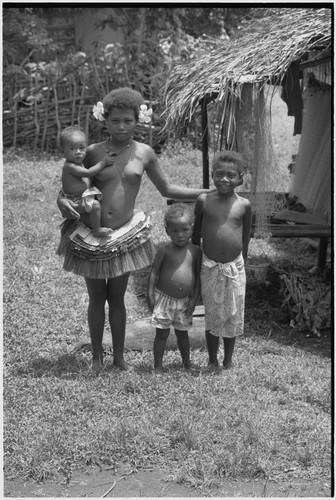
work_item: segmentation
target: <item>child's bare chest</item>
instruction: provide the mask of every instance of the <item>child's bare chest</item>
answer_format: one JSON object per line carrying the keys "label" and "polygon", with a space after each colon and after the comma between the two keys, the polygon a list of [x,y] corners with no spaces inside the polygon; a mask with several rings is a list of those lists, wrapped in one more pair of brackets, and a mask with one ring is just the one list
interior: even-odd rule
{"label": "child's bare chest", "polygon": [[190,250],[178,252],[168,252],[165,259],[163,263],[164,271],[173,273],[180,272],[185,272],[192,268],[193,264],[193,256]]}
{"label": "child's bare chest", "polygon": [[232,203],[214,203],[206,208],[204,215],[205,215],[205,223],[218,227],[227,226],[235,227],[239,227],[242,223],[244,212],[242,205],[237,202]]}

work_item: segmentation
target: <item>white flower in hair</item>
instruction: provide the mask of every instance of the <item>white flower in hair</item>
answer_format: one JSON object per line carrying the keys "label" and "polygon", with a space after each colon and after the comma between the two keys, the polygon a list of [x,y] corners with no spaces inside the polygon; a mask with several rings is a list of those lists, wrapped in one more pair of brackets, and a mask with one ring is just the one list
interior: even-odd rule
{"label": "white flower in hair", "polygon": [[150,123],[151,121],[151,117],[153,112],[152,108],[147,109],[147,106],[144,104],[140,106],[139,121],[141,123]]}
{"label": "white flower in hair", "polygon": [[104,109],[103,104],[100,100],[96,103],[98,104],[93,106],[93,114],[96,119],[100,121],[104,121],[105,119],[103,115],[104,113]]}

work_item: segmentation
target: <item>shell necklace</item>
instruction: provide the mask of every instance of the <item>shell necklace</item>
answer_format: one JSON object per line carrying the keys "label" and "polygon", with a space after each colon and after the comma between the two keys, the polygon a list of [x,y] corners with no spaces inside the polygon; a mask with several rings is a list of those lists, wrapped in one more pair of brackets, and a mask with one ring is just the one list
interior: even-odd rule
{"label": "shell necklace", "polygon": [[[106,149],[106,153],[109,158],[113,160],[114,161],[110,164],[113,165],[117,157],[118,156],[120,155],[129,148],[131,144],[129,143],[123,148],[119,151],[117,152],[113,152],[108,149],[108,146]],[[107,146],[109,145],[110,139],[107,142]]]}

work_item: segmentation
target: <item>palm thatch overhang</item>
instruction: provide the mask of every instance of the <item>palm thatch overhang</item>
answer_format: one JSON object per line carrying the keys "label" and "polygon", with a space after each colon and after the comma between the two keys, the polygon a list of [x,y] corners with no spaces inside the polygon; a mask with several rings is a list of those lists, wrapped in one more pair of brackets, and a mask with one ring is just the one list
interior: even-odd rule
{"label": "palm thatch overhang", "polygon": [[[266,16],[250,22],[247,27],[239,31],[239,35],[233,41],[205,39],[201,42],[201,48],[194,58],[187,64],[179,64],[174,67],[167,81],[165,90],[166,118],[167,124],[178,125],[191,120],[197,108],[205,96],[221,100],[226,93],[229,83],[231,92],[239,94],[239,88],[245,83],[259,82],[263,85],[270,83],[274,85],[280,84],[282,79],[292,62],[297,61],[303,64],[307,63],[309,55],[312,51],[318,51],[317,59],[330,58],[332,39],[331,31],[332,13],[331,8],[311,8],[307,9],[293,8],[269,8]],[[314,60],[308,62],[311,66]]]}
{"label": "palm thatch overhang", "polygon": [[[232,95],[239,98],[244,83],[254,83],[261,89],[268,84],[280,85],[288,69],[293,62],[298,62],[302,68],[306,65],[313,66],[331,58],[332,30],[332,6],[325,8],[269,8],[263,9],[265,15],[254,19],[239,31],[236,37],[230,41],[206,38],[201,43],[201,47],[188,64],[179,64],[174,67],[166,84],[164,95],[166,127],[178,128],[190,122],[201,104],[202,110],[203,146],[203,168],[208,169],[207,162],[207,139],[204,131],[207,126],[206,106],[208,102],[229,102]],[[234,114],[233,106],[226,105],[223,112]],[[202,182],[206,183],[207,171]],[[218,120],[223,123],[223,117]]]}

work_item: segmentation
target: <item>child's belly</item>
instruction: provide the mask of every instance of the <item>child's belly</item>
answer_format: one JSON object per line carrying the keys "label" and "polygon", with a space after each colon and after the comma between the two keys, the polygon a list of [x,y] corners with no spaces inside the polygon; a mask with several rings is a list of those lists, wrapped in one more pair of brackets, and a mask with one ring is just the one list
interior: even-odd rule
{"label": "child's belly", "polygon": [[63,180],[63,189],[66,194],[74,195],[75,196],[81,196],[85,190],[89,188],[91,186],[91,182],[89,178],[84,177],[82,178],[67,179]]}
{"label": "child's belly", "polygon": [[242,251],[242,229],[228,226],[222,226],[214,230],[204,228],[202,232],[202,247],[205,254],[208,258],[217,262],[221,262],[223,263],[230,262],[236,259]]}
{"label": "child's belly", "polygon": [[159,290],[173,298],[182,298],[187,296],[191,296],[193,292],[195,284],[194,276],[192,270],[181,268],[183,269],[177,269],[173,272],[170,270],[166,272],[162,269],[156,286]]}

